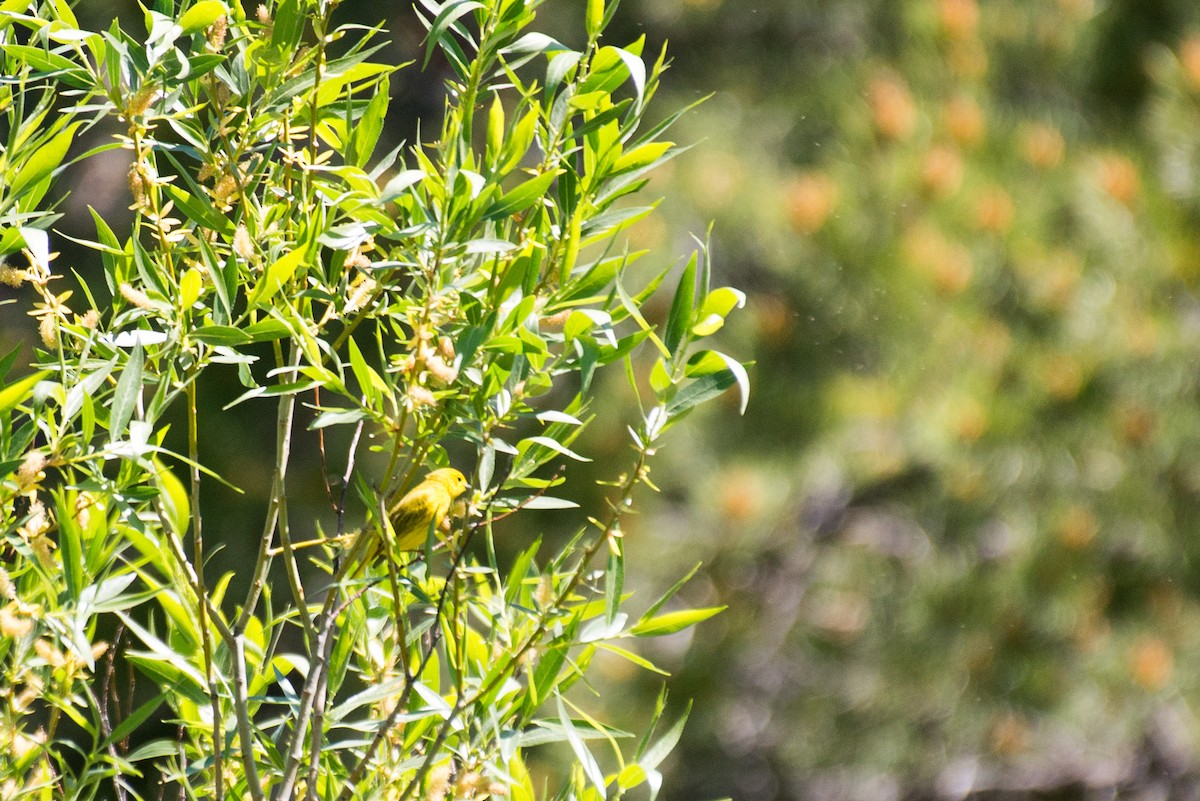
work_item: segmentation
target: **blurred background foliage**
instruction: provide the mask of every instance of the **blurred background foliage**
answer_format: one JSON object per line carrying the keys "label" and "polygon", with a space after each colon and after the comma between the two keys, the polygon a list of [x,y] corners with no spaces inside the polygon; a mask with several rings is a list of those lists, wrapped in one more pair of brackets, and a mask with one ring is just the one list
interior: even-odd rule
{"label": "blurred background foliage", "polygon": [[682,122],[679,140],[698,143],[663,184],[667,225],[646,235],[672,243],[714,217],[717,261],[750,296],[753,324],[731,333],[757,360],[754,401],[744,422],[713,414],[692,440],[678,443],[661,507],[643,521],[651,565],[704,558],[710,594],[731,610],[696,633],[678,685],[698,703],[676,788],[683,799],[715,786],[739,798],[885,799],[903,797],[1111,797],[1111,788],[1169,798],[1194,793],[1196,667],[1200,648],[1197,381],[1197,145],[1200,132],[1200,15],[1192,2],[910,0],[906,2],[648,2],[637,7],[650,38],[671,39],[680,101],[711,88],[717,94]]}
{"label": "blurred background foliage", "polygon": [[[724,350],[755,361],[750,411],[712,407],[672,433],[653,477],[663,490],[627,528],[632,589],[648,598],[699,560],[705,564],[683,594],[691,605],[729,604],[729,611],[692,632],[658,642],[645,655],[672,671],[671,698],[697,702],[663,795],[675,799],[1112,798],[1195,797],[1199,724],[1193,708],[1200,686],[1200,385],[1196,367],[1200,344],[1200,11],[1191,0],[624,0],[610,34],[618,45],[645,34],[651,51],[668,42],[673,61],[657,106],[662,115],[714,93],[674,128],[673,139],[694,146],[654,179],[662,211],[630,233],[660,266],[689,251],[710,224],[719,279],[748,291],[751,313],[731,320]],[[63,232],[91,236],[86,203],[114,220],[129,203],[120,151],[94,161],[64,204]],[[403,70],[393,82],[393,136],[399,141],[436,128],[443,88],[436,63],[427,71]],[[206,432],[206,459],[254,492],[254,441],[269,441],[270,421],[245,418],[244,429]],[[389,27],[396,62],[418,58],[422,32],[407,5],[344,1],[345,19]],[[653,699],[658,679],[614,665],[593,703],[615,713]],[[599,458],[624,446],[623,416],[601,410],[586,451]],[[211,497],[227,521],[225,560],[237,565],[239,526],[250,540],[260,521],[241,519],[236,497]],[[539,11],[548,32],[578,30],[583,3],[557,0]],[[82,0],[77,9],[85,26],[118,12],[118,3]],[[8,341],[29,327],[6,306]],[[629,402],[613,379],[609,403]],[[314,515],[324,501],[313,469]]]}

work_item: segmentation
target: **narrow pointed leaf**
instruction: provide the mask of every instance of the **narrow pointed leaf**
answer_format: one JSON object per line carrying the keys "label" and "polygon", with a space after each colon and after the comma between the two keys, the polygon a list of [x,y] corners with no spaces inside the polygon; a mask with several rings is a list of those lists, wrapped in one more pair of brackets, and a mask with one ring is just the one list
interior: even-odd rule
{"label": "narrow pointed leaf", "polygon": [[115,389],[110,412],[110,440],[114,442],[119,441],[131,418],[142,387],[144,356],[142,345],[139,341],[135,344]]}

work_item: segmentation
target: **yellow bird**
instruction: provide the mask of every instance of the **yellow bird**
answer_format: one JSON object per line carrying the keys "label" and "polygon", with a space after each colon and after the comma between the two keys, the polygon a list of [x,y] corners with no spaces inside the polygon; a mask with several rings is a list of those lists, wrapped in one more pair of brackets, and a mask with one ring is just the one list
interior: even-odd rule
{"label": "yellow bird", "polygon": [[[432,525],[435,529],[442,526],[450,510],[454,500],[467,489],[467,480],[459,470],[452,468],[441,468],[430,472],[422,482],[414,487],[387,510],[388,518],[395,535],[394,549],[402,551],[421,550]],[[356,575],[361,569],[375,560],[380,550],[381,540],[374,526],[363,530],[362,535],[373,537],[359,566],[351,575]]]}

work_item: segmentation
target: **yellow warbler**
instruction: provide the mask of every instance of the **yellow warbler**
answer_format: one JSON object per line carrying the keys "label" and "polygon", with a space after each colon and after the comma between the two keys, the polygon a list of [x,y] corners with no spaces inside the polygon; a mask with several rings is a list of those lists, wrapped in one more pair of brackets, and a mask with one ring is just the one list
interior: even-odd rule
{"label": "yellow warbler", "polygon": [[[387,514],[396,538],[394,549],[402,551],[418,550],[422,548],[431,525],[436,528],[443,524],[454,500],[466,490],[467,480],[461,472],[453,468],[442,468],[430,472],[421,483],[414,487],[388,509]],[[367,546],[366,553],[355,573],[371,563],[378,555],[382,543],[376,528],[364,529],[360,536],[369,536],[373,538],[371,543]]]}

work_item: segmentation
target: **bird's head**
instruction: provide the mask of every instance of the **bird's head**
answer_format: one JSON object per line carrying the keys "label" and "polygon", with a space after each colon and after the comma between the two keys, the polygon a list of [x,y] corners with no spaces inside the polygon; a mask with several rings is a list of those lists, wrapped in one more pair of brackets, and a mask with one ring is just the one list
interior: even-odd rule
{"label": "bird's head", "polygon": [[441,484],[448,490],[452,497],[456,497],[463,493],[467,487],[467,481],[463,473],[454,468],[442,468],[432,471],[427,475],[426,480],[436,481]]}

